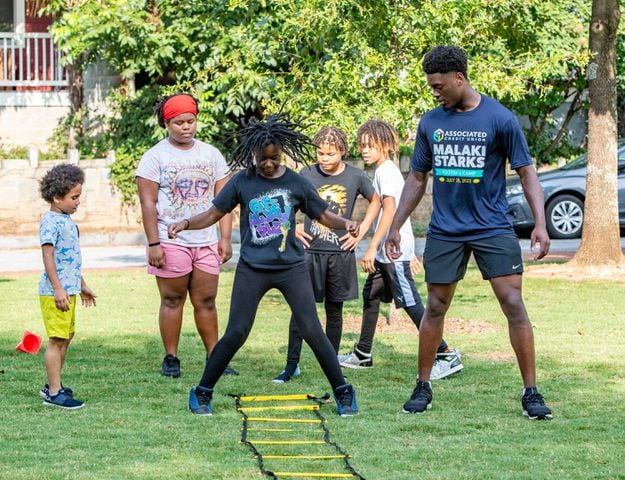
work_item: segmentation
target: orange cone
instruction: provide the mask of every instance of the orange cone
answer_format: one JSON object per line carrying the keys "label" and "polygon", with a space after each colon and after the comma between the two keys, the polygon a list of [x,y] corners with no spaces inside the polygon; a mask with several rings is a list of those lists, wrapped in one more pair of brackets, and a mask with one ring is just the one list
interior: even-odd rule
{"label": "orange cone", "polygon": [[20,351],[34,355],[38,353],[41,345],[42,341],[41,337],[29,331],[25,331],[22,339],[18,345],[16,346],[16,350]]}

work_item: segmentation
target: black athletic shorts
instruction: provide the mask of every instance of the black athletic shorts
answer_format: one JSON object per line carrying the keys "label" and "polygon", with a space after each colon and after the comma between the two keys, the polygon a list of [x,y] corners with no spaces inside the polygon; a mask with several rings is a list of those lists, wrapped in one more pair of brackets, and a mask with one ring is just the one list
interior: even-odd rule
{"label": "black athletic shorts", "polygon": [[358,298],[358,285],[355,254],[353,251],[326,253],[313,252],[305,251],[305,257],[309,270],[316,302],[322,302],[325,298],[332,302],[341,302]]}
{"label": "black athletic shorts", "polygon": [[386,303],[394,302],[397,308],[402,308],[409,307],[421,302],[420,297],[415,285],[410,268],[410,261],[402,261],[390,263],[383,263],[376,260],[374,263],[376,269],[374,273],[370,273],[367,278],[363,290],[363,301],[366,307],[370,299],[377,298]]}
{"label": "black athletic shorts", "polygon": [[484,280],[515,274],[521,274],[523,270],[522,255],[520,246],[516,235],[509,235],[497,235],[489,238],[467,241],[446,241],[427,237],[424,252],[425,279],[427,283],[442,284],[449,284],[457,282],[464,277],[469,259],[472,252]]}

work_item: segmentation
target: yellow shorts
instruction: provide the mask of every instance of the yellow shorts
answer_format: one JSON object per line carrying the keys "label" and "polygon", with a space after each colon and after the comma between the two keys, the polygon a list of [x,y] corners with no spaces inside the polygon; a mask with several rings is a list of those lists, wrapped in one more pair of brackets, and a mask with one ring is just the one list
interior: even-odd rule
{"label": "yellow shorts", "polygon": [[76,295],[70,295],[70,309],[65,312],[58,309],[55,304],[54,296],[40,296],[40,304],[45,328],[48,337],[52,337],[64,339],[69,339],[74,334],[75,326]]}

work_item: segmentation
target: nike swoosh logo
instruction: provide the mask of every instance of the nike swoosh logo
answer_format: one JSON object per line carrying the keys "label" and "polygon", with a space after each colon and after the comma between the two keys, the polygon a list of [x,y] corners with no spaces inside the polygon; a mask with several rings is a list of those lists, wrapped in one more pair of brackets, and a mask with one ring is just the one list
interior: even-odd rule
{"label": "nike swoosh logo", "polygon": [[514,265],[513,264],[512,269],[517,269],[522,266],[520,265],[522,264],[516,264],[518,265]]}

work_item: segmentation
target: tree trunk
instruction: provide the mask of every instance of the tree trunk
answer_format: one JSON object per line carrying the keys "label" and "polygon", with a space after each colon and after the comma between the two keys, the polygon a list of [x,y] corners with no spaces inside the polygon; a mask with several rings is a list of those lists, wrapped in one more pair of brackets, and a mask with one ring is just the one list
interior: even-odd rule
{"label": "tree trunk", "polygon": [[616,101],[616,37],[620,17],[619,0],[593,0],[589,39],[589,43],[592,57],[587,70],[590,104],[588,125],[588,163],[586,196],[582,239],[580,247],[571,263],[581,267],[605,266],[618,264],[625,265],[625,258],[621,252],[618,211],[617,178],[617,124]]}

